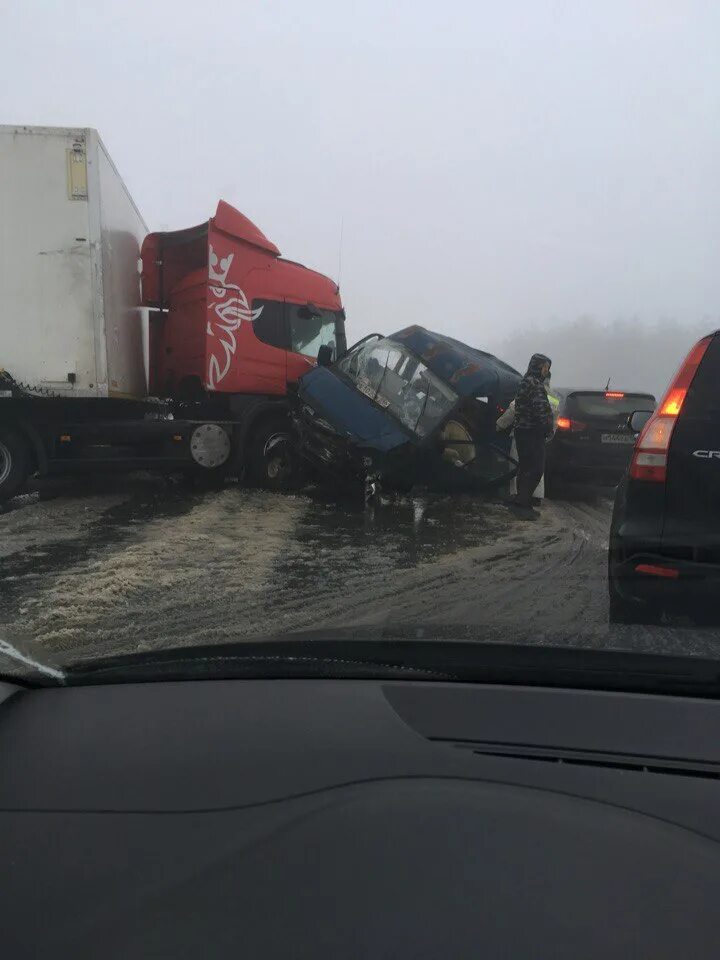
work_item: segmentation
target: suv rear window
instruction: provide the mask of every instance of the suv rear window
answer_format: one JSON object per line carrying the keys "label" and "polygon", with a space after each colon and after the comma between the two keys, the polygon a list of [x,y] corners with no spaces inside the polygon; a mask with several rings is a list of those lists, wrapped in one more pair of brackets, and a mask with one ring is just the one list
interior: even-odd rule
{"label": "suv rear window", "polygon": [[718,388],[718,382],[720,378],[720,336],[715,336],[709,345],[692,383],[683,407],[683,412],[686,416],[708,418],[715,420],[720,420],[720,392]]}
{"label": "suv rear window", "polygon": [[609,418],[619,415],[627,416],[638,410],[653,410],[655,406],[655,398],[649,395],[620,393],[609,391],[596,393],[574,393],[568,397],[567,406],[573,413],[587,417]]}

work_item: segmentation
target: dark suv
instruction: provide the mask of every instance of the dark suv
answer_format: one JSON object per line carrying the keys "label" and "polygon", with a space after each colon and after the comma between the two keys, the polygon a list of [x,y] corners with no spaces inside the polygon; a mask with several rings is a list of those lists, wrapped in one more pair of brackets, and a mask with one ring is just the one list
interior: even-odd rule
{"label": "dark suv", "polygon": [[598,391],[553,389],[552,393],[559,399],[557,427],[554,437],[548,447],[545,480],[546,495],[552,497],[558,492],[558,482],[569,481],[614,486],[619,483],[627,468],[636,436],[628,426],[628,416],[639,409],[651,412],[655,406],[655,398],[650,394],[612,390]]}
{"label": "dark suv", "polygon": [[636,415],[630,419],[635,429],[641,429],[628,471],[617,491],[609,542],[610,620],[617,622],[648,622],[676,599],[693,600],[692,612],[700,617],[719,606],[712,592],[720,587],[720,347],[720,331],[701,339],[687,356],[654,415]]}

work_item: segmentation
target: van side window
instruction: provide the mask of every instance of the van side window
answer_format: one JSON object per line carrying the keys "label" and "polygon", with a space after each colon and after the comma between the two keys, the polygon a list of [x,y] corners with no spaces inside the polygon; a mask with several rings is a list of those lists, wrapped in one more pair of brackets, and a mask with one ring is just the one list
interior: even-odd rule
{"label": "van side window", "polygon": [[281,301],[256,299],[251,302],[253,311],[260,309],[260,313],[253,322],[254,331],[257,338],[266,344],[286,350],[290,349],[290,341],[285,316],[285,304]]}

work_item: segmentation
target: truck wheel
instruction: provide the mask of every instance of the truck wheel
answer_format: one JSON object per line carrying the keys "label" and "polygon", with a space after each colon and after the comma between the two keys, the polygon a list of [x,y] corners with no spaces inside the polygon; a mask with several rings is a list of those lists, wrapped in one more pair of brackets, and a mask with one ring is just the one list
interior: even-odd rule
{"label": "truck wheel", "polygon": [[278,491],[287,491],[295,488],[299,481],[300,472],[298,458],[295,450],[290,422],[287,417],[278,416],[263,420],[253,432],[249,450],[249,469],[252,482],[263,488]]}
{"label": "truck wheel", "polygon": [[29,460],[27,447],[22,437],[14,431],[6,428],[0,428],[0,501],[8,499],[18,493],[25,483],[29,475]]}
{"label": "truck wheel", "polygon": [[201,470],[210,472],[224,469],[230,457],[231,451],[231,440],[223,428],[217,424],[205,423],[194,428],[190,440],[190,453],[194,462]]}
{"label": "truck wheel", "polygon": [[194,462],[191,475],[194,481],[199,484],[211,487],[218,484],[222,484],[228,470],[232,447],[231,439],[220,425],[212,423],[204,423],[194,428],[190,440],[190,455]]}

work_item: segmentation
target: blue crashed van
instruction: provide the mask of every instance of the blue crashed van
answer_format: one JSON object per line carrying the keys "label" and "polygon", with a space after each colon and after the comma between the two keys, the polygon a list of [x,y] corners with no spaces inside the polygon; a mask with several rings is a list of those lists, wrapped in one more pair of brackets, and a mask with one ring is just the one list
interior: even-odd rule
{"label": "blue crashed van", "polygon": [[343,483],[374,481],[403,491],[419,485],[469,492],[492,489],[512,478],[517,465],[510,456],[508,439],[497,434],[494,423],[515,396],[522,375],[494,356],[418,326],[410,326],[388,337],[376,333],[362,340],[331,365],[320,365],[300,378],[295,413],[299,453],[317,469]]}

